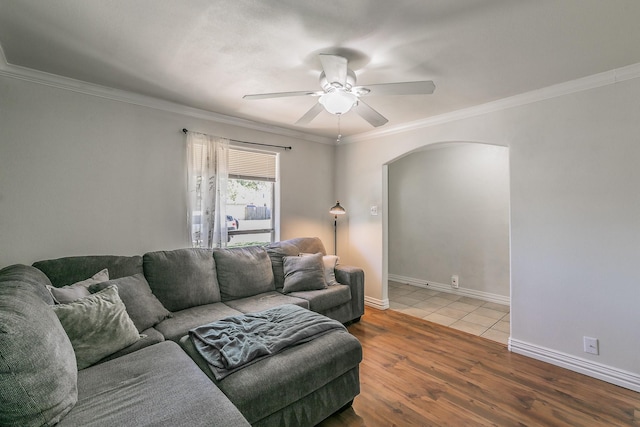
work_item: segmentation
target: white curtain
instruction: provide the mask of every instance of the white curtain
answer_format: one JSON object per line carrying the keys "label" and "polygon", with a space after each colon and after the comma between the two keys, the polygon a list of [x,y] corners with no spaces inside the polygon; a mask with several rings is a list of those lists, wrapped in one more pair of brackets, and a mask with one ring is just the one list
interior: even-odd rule
{"label": "white curtain", "polygon": [[228,240],[226,217],[227,184],[228,176],[228,154],[229,140],[200,133],[187,132],[188,212],[187,223],[192,246],[205,248],[226,247]]}

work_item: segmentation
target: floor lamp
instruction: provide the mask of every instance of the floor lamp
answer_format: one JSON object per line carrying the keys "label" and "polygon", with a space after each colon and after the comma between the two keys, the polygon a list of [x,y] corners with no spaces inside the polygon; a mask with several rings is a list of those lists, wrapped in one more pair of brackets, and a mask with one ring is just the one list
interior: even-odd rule
{"label": "floor lamp", "polygon": [[333,206],[330,210],[330,214],[334,214],[334,254],[337,255],[337,221],[338,215],[343,215],[346,213],[345,209],[341,206],[340,205],[339,201],[337,201],[335,206]]}

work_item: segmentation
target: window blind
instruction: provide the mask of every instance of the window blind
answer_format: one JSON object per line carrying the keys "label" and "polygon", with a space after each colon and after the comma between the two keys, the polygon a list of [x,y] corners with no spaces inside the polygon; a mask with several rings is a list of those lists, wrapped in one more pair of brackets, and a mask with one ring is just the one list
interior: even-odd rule
{"label": "window blind", "polygon": [[267,181],[272,182],[276,182],[276,154],[242,150],[230,148],[228,162],[228,174],[229,178]]}

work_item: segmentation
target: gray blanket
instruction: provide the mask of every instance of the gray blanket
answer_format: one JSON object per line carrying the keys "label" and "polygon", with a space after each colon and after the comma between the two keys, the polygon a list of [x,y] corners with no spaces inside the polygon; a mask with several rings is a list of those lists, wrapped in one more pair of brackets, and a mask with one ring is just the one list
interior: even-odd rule
{"label": "gray blanket", "polygon": [[219,380],[241,368],[290,347],[313,339],[332,330],[347,330],[342,324],[334,320],[294,305],[287,304],[256,313],[228,317],[212,323],[195,328],[189,331],[190,338],[198,352],[207,362],[216,379]]}

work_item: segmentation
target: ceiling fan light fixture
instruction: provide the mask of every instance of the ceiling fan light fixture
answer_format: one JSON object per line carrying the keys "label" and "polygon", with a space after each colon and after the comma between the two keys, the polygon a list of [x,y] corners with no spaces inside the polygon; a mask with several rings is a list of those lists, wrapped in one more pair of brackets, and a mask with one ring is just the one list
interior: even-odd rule
{"label": "ceiling fan light fixture", "polygon": [[327,112],[336,115],[346,114],[357,102],[358,98],[355,94],[341,90],[334,90],[320,96],[319,101],[323,106]]}
{"label": "ceiling fan light fixture", "polygon": [[319,102],[315,103],[295,124],[300,125],[307,125],[324,110],[338,117],[338,142],[340,142],[341,135],[340,128],[340,116],[352,110],[375,128],[386,124],[389,120],[359,98],[368,95],[424,95],[433,93],[436,85],[431,81],[422,81],[372,84],[368,87],[356,86],[356,73],[349,68],[347,58],[338,55],[324,54],[319,54],[322,70],[319,77],[319,81],[322,91],[304,91],[286,92],[245,95],[243,99],[262,99],[301,96],[310,96],[319,97]]}

